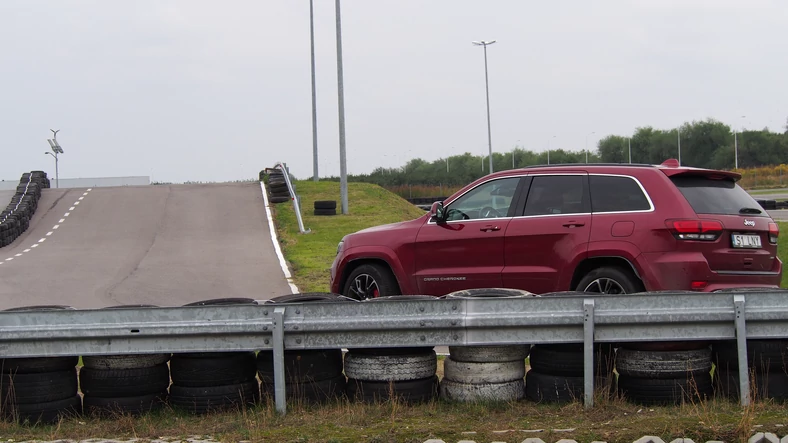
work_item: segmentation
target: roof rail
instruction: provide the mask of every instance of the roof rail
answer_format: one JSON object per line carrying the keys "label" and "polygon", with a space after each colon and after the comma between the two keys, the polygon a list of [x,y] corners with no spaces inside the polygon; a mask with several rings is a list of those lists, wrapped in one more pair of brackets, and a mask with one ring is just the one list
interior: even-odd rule
{"label": "roof rail", "polygon": [[602,166],[606,167],[613,166],[640,167],[655,168],[656,166],[652,164],[630,163],[563,163],[559,164],[539,165],[532,165],[523,167],[518,169],[544,168],[561,167],[591,167]]}

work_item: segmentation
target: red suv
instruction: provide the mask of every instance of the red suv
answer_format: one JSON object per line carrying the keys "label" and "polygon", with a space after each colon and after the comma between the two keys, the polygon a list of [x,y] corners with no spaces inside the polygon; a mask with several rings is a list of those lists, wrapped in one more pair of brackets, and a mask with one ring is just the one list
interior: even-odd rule
{"label": "red suv", "polygon": [[434,203],[429,213],[415,220],[370,228],[343,237],[331,268],[331,291],[360,299],[397,294],[428,294],[437,296],[464,289],[501,287],[523,289],[537,294],[570,290],[605,293],[627,293],[663,290],[711,291],[735,287],[779,287],[783,266],[777,255],[778,226],[753,198],[735,182],[742,177],[737,173],[679,166],[674,159],[660,165],[600,164],[549,165],[497,172],[478,179],[444,201]]}

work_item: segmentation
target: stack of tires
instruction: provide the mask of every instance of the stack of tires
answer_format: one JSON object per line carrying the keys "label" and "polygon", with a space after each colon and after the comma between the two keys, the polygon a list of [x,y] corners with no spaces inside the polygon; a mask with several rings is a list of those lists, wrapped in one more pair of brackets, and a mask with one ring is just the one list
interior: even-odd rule
{"label": "stack of tires", "polygon": [[615,359],[616,370],[619,374],[617,382],[619,393],[630,402],[646,405],[662,405],[677,404],[710,398],[713,394],[711,374],[712,364],[712,353],[708,343],[693,342],[660,343],[637,343],[623,344],[617,351]]}
{"label": "stack of tires", "polygon": [[[546,344],[534,345],[530,352],[530,364],[531,368],[526,375],[526,399],[536,402],[566,403],[582,399],[585,393],[584,384],[584,343],[569,343],[567,344]],[[612,344],[594,344],[594,386],[609,394],[613,377],[614,357],[614,350]]]}
{"label": "stack of tires", "polygon": [[[55,423],[60,419],[82,413],[82,403],[77,391],[77,369],[78,357],[72,356],[57,357],[9,358],[0,360],[1,377],[0,382],[0,411],[4,418],[24,423]],[[9,309],[5,311],[47,311],[73,308],[62,306],[33,306]]]}
{"label": "stack of tires", "polygon": [[[285,392],[288,400],[304,403],[325,403],[344,396],[346,391],[346,379],[343,373],[343,358],[341,349],[318,349],[316,350],[285,350],[284,361]],[[273,298],[266,302],[276,305],[284,305],[294,303],[311,303],[356,302],[355,300],[334,293],[296,293]],[[257,355],[256,363],[258,376],[261,381],[261,389],[263,394],[273,396],[275,387],[274,378],[273,350],[261,350]]]}
{"label": "stack of tires", "polygon": [[444,376],[440,383],[441,398],[451,401],[462,402],[493,401],[513,401],[523,399],[524,391],[525,360],[529,351],[529,345],[521,345],[485,346],[449,346],[449,356],[444,361]]}
{"label": "stack of tires", "polygon": [[[768,340],[747,340],[748,374],[752,398],[771,399],[782,401],[788,400],[788,340],[782,339],[770,339]],[[716,368],[714,376],[714,388],[717,395],[738,400],[740,393],[740,377],[738,364],[737,341],[724,341],[712,343],[713,358]]]}
{"label": "stack of tires", "polygon": [[136,415],[158,409],[166,403],[170,379],[169,368],[167,363],[171,355],[163,353],[146,355],[117,355],[83,356],[84,365],[79,374],[80,387],[83,394],[84,413],[94,415],[109,415],[117,413]]}
{"label": "stack of tires", "polygon": [[[202,414],[217,410],[224,410],[232,408],[241,408],[245,405],[253,405],[259,401],[260,390],[256,375],[255,351],[236,351],[234,352],[201,352],[173,354],[170,361],[170,371],[172,382],[170,388],[169,403],[173,406],[195,414]],[[211,306],[249,304],[258,304],[254,299],[237,298],[239,299],[215,299],[191,303],[184,306]]]}
{"label": "stack of tires", "polygon": [[336,215],[336,208],[337,204],[335,200],[328,201],[314,201],[314,215],[319,216],[331,216]]}
{"label": "stack of tires", "polygon": [[17,239],[20,235],[28,229],[30,221],[37,208],[39,199],[40,199],[43,180],[39,173],[35,177],[29,173],[24,173],[21,178],[14,195],[5,210],[0,213],[0,247],[7,246]]}
{"label": "stack of tires", "polygon": [[281,169],[275,169],[269,173],[267,186],[268,188],[268,198],[271,203],[282,203],[290,201],[291,197],[286,180]]}

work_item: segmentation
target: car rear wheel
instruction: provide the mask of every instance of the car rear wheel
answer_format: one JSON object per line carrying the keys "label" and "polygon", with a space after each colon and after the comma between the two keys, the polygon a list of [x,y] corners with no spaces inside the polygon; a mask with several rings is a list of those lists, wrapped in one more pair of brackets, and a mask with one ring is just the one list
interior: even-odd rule
{"label": "car rear wheel", "polygon": [[601,267],[591,271],[580,280],[576,289],[579,291],[590,293],[615,294],[627,294],[637,292],[641,290],[641,284],[632,273],[617,267]]}
{"label": "car rear wheel", "polygon": [[398,295],[399,291],[396,280],[390,270],[380,265],[372,264],[366,264],[358,267],[352,271],[348,278],[343,291],[344,295],[351,298],[361,300],[393,295]]}

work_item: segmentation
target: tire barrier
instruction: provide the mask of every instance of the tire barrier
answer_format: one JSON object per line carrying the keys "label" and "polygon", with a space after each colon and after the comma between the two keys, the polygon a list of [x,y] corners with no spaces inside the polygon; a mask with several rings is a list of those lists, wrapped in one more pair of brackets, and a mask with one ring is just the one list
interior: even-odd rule
{"label": "tire barrier", "polygon": [[267,177],[267,192],[268,198],[271,203],[285,203],[291,201],[292,197],[282,170],[278,168],[266,168],[260,172],[260,178],[263,182]]}
{"label": "tire barrier", "polygon": [[[581,399],[584,395],[584,350],[582,344],[548,344],[534,345],[530,352],[530,361],[531,367],[526,376],[526,398],[532,401],[539,402],[565,403]],[[594,386],[610,395],[613,381],[614,356],[615,351],[611,344],[595,344],[594,349]]]}
{"label": "tire barrier", "polygon": [[525,345],[507,345],[505,346],[477,346],[449,347],[449,356],[444,361],[444,377],[440,383],[441,397],[451,401],[465,402],[488,401],[511,401],[523,399],[524,393],[525,359],[531,346]]}
{"label": "tire barrier", "polygon": [[29,173],[23,173],[17,186],[16,192],[7,206],[0,214],[0,248],[11,244],[24,232],[28,229],[30,221],[36,211],[41,194],[41,189],[49,188],[50,184],[45,172],[41,171],[33,171]]}
{"label": "tire barrier", "polygon": [[[772,340],[747,340],[748,380],[751,387],[751,395],[755,398],[782,401],[788,400],[788,340],[782,339]],[[720,396],[738,400],[740,396],[740,378],[736,342],[720,341],[712,344],[712,358],[716,368],[714,382],[715,393]]]}

